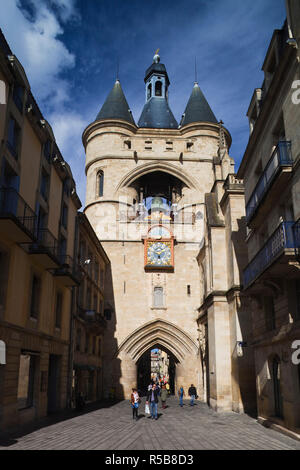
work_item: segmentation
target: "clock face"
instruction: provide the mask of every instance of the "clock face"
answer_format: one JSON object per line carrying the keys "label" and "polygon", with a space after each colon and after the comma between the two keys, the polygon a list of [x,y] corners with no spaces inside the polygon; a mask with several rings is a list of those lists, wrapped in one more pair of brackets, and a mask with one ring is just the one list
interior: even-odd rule
{"label": "clock face", "polygon": [[168,266],[172,266],[172,261],[171,242],[161,242],[149,242],[147,249],[147,265],[150,266],[161,267]]}

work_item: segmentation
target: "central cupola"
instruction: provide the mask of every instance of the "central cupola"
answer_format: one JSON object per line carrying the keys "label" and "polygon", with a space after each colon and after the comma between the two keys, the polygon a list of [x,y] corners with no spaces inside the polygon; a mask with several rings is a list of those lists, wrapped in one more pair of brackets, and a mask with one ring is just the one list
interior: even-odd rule
{"label": "central cupola", "polygon": [[157,50],[153,58],[153,63],[146,71],[144,80],[146,87],[146,95],[145,99],[146,101],[142,113],[138,122],[138,126],[142,128],[158,128],[177,129],[178,125],[168,104],[168,88],[170,84],[169,78],[166,69],[165,65],[160,63],[160,57]]}

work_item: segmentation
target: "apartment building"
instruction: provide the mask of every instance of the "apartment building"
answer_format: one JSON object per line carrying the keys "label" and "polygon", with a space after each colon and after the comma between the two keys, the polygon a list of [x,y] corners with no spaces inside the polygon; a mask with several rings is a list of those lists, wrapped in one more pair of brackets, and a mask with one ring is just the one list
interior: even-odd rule
{"label": "apartment building", "polygon": [[76,405],[76,400],[80,394],[86,402],[95,401],[107,397],[107,390],[103,390],[103,337],[109,317],[104,302],[105,279],[109,264],[109,260],[103,248],[95,234],[86,216],[82,213],[77,214],[77,228],[78,232],[77,245],[77,262],[81,270],[81,282],[76,292],[76,301],[73,327],[74,331],[73,352],[73,374],[72,391],[73,401]]}
{"label": "apartment building", "polygon": [[287,19],[282,28],[274,31],[262,68],[265,78],[261,88],[255,90],[247,113],[250,126],[250,134],[249,141],[237,176],[244,179],[246,204],[248,263],[243,273],[244,295],[250,297],[252,302],[253,344],[255,354],[256,380],[258,415],[261,422],[268,421],[300,433],[300,366],[295,359],[295,341],[300,339],[300,266],[299,262],[300,232],[300,136],[299,132],[300,112],[299,88],[300,70],[300,6],[298,1],[290,0],[286,2],[287,8]]}
{"label": "apartment building", "polygon": [[76,193],[76,186],[69,166],[64,160],[57,145],[50,125],[44,118],[33,96],[25,71],[0,32],[0,258],[0,431],[15,427],[67,407],[67,389],[69,361],[70,321],[74,290],[80,282],[80,274],[74,261],[76,215],[81,203]]}

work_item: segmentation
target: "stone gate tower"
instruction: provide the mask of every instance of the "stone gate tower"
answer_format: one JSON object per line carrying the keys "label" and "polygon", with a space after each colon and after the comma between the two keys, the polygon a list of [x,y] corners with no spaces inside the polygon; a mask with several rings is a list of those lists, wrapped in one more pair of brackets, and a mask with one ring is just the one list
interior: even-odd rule
{"label": "stone gate tower", "polygon": [[231,139],[229,132],[218,122],[197,83],[195,83],[180,124],[176,122],[168,103],[169,78],[165,66],[161,64],[159,55],[155,54],[152,65],[145,72],[145,103],[137,126],[130,110],[119,81],[115,83],[95,120],[83,132],[83,141],[86,152],[87,183],[85,212],[111,261],[111,272],[106,276],[112,287],[104,309],[108,318],[109,329],[104,346],[105,366],[103,379],[105,389],[115,388],[119,397],[128,397],[133,386],[137,386],[140,377],[143,373],[142,357],[156,346],[168,353],[175,370],[175,389],[182,384],[187,389],[191,383],[197,385],[200,398],[209,400],[211,405],[226,409],[239,408],[242,402],[239,386],[239,369],[232,374],[237,339],[242,339],[238,316],[239,268],[231,234],[239,229],[237,219],[243,217],[244,203],[242,183],[233,177],[233,161],[228,155]]}

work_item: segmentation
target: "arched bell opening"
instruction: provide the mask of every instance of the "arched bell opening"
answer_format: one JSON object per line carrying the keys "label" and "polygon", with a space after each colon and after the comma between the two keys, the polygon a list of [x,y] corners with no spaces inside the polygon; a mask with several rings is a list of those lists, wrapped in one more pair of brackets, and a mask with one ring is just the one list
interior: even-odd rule
{"label": "arched bell opening", "polygon": [[175,176],[162,171],[155,171],[143,175],[132,182],[130,187],[135,189],[139,206],[139,210],[143,209],[149,215],[153,212],[157,211],[170,215],[176,211],[177,205],[182,197],[182,190],[186,187],[185,183]]}
{"label": "arched bell opening", "polygon": [[145,397],[149,385],[153,382],[158,383],[168,383],[170,386],[170,394],[174,394],[175,392],[176,366],[179,362],[175,355],[165,347],[158,344],[151,347],[141,355],[137,362],[137,385],[140,395]]}

